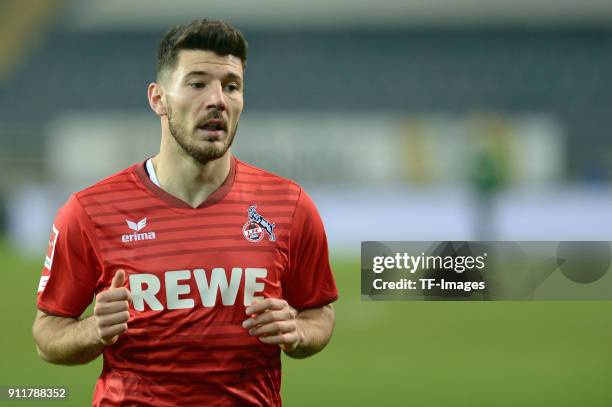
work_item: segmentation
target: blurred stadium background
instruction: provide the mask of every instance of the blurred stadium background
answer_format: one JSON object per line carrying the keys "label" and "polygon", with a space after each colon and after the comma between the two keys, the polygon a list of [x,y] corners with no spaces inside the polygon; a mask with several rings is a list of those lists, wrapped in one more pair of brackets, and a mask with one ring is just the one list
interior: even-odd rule
{"label": "blurred stadium background", "polygon": [[611,406],[612,309],[609,303],[370,303],[359,300],[359,241],[364,240],[610,240],[612,221],[612,75],[612,3],[608,0],[508,0],[364,1],[229,1],[3,0],[0,5],[0,270],[3,277],[0,385],[69,385],[72,399],[63,405],[88,405],[100,366],[99,362],[83,367],[52,367],[37,359],[29,331],[35,309],[35,294],[52,218],[71,192],[155,153],[159,142],[158,120],[148,109],[145,86],[154,79],[156,43],[170,25],[201,17],[225,19],[244,31],[250,45],[243,116],[234,149],[239,158],[300,182],[314,198],[326,223],[341,297],[337,305],[337,331],[327,351],[307,361],[284,360],[283,394],[286,406],[336,405]]}

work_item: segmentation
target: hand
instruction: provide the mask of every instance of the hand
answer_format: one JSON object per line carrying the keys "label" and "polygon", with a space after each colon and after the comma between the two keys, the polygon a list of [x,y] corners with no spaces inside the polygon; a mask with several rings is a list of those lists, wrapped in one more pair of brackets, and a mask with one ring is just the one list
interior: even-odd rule
{"label": "hand", "polygon": [[249,334],[253,336],[258,336],[260,341],[266,344],[273,344],[278,345],[286,352],[292,352],[299,346],[302,336],[297,320],[297,311],[288,304],[285,300],[272,298],[268,298],[261,301],[256,301],[246,308],[246,314],[252,316],[243,322],[243,328],[249,329]]}
{"label": "hand", "polygon": [[96,295],[96,302],[94,308],[94,322],[96,329],[97,338],[103,345],[112,345],[118,340],[119,336],[127,331],[128,327],[127,322],[130,316],[128,308],[132,298],[130,291],[124,285],[126,281],[125,270],[119,269],[114,276],[110,288]]}

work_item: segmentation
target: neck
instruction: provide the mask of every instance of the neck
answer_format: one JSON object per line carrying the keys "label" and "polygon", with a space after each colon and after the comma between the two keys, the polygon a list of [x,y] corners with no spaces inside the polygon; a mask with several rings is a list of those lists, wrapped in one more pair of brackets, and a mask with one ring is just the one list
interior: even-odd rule
{"label": "neck", "polygon": [[159,154],[152,158],[152,162],[161,188],[172,195],[180,199],[195,208],[205,201],[208,197],[222,185],[230,172],[231,154],[230,149],[220,158],[203,164],[187,154],[173,141],[167,140],[173,136],[166,137],[162,136],[162,141]]}

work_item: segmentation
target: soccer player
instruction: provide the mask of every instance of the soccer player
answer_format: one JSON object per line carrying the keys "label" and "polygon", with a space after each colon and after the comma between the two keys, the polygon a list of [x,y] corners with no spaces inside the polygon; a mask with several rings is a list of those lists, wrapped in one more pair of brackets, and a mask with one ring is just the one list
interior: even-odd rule
{"label": "soccer player", "polygon": [[[32,331],[40,357],[49,362],[66,365],[87,363],[103,353],[104,366],[95,388],[92,405],[280,406],[281,350],[293,358],[304,358],[321,350],[330,340],[335,318],[331,303],[337,299],[337,291],[329,263],[326,238],[321,219],[310,197],[297,184],[239,161],[230,151],[243,107],[243,85],[247,46],[242,34],[225,22],[201,20],[173,28],[161,40],[158,53],[156,82],[148,86],[149,105],[161,121],[160,153],[72,195],[58,213],[53,227],[38,292],[38,310]],[[80,316],[95,297],[94,315],[80,320]]]}

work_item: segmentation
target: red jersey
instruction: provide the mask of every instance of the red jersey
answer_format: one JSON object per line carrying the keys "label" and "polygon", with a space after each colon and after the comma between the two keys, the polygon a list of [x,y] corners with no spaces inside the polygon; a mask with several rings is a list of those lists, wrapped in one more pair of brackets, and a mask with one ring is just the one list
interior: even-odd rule
{"label": "red jersey", "polygon": [[231,405],[280,406],[281,363],[279,346],[262,344],[240,325],[247,317],[244,309],[257,298],[283,298],[296,310],[318,307],[337,300],[337,291],[329,263],[326,237],[320,217],[310,197],[295,183],[251,166],[232,158],[230,173],[222,186],[197,208],[193,208],[156,186],[147,175],[144,163],[137,164],[71,196],[55,220],[38,292],[38,308],[47,314],[78,318],[98,293],[108,288],[116,271],[121,268],[125,270],[133,297],[127,331],[115,344],[105,348],[103,369],[96,385],[93,400],[93,406],[136,405],[204,405],[227,406]]}

